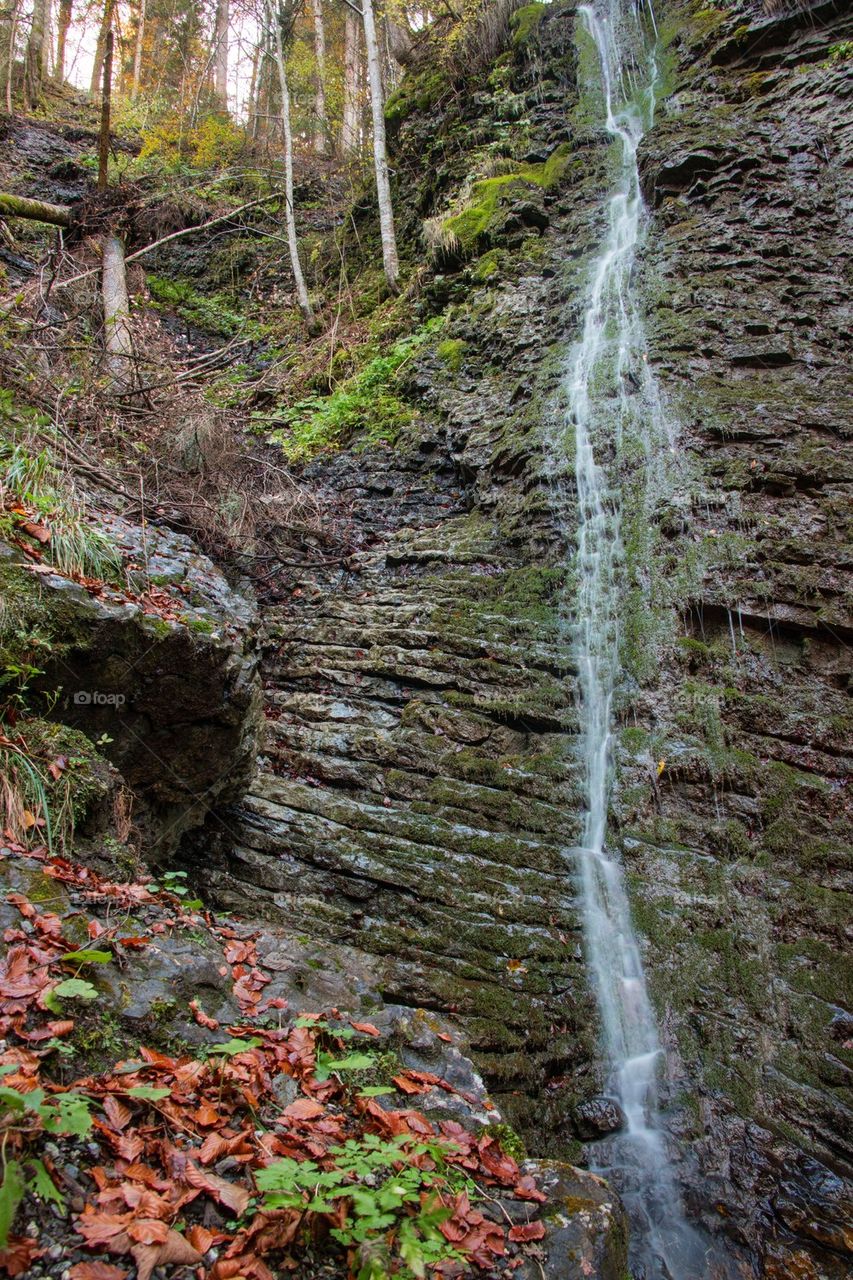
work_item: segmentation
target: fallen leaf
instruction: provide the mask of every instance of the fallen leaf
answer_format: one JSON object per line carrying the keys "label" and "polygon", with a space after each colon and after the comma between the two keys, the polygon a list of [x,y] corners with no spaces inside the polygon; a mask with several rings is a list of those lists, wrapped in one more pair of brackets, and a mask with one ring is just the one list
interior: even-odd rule
{"label": "fallen leaf", "polygon": [[44,544],[50,541],[52,535],[50,529],[39,523],[27,520],[22,522],[19,527],[30,536],[34,538],[40,543]]}
{"label": "fallen leaf", "polygon": [[529,1223],[516,1225],[511,1228],[509,1232],[509,1240],[516,1242],[523,1242],[541,1239],[546,1235],[544,1224],[540,1221],[535,1221]]}
{"label": "fallen leaf", "polygon": [[174,1265],[192,1265],[202,1261],[202,1254],[190,1244],[188,1240],[173,1229],[169,1229],[165,1240],[160,1243],[147,1245],[139,1244],[130,1249],[137,1265],[137,1280],[149,1280],[155,1267]]}
{"label": "fallen leaf", "polygon": [[207,1253],[219,1236],[198,1223],[187,1229],[187,1238],[190,1244],[203,1255]]}
{"label": "fallen leaf", "polygon": [[351,1021],[350,1026],[355,1030],[371,1036],[378,1037],[382,1034],[380,1032],[372,1023],[364,1023]]}
{"label": "fallen leaf", "polygon": [[148,1219],[142,1218],[128,1224],[127,1233],[132,1240],[144,1245],[161,1244],[165,1242],[169,1233],[169,1229],[165,1223],[157,1219]]}
{"label": "fallen leaf", "polygon": [[13,1278],[23,1274],[30,1269],[33,1262],[46,1251],[38,1247],[38,1242],[28,1237],[9,1238],[6,1247],[0,1249],[0,1271]]}
{"label": "fallen leaf", "polygon": [[118,1266],[99,1260],[81,1262],[73,1265],[69,1270],[70,1280],[126,1280],[128,1272]]}
{"label": "fallen leaf", "polygon": [[298,1098],[285,1108],[283,1114],[289,1118],[306,1120],[316,1118],[324,1113],[324,1108],[312,1099],[304,1098]]}
{"label": "fallen leaf", "polygon": [[193,1014],[195,1021],[203,1027],[212,1030],[218,1029],[220,1025],[219,1021],[204,1012],[196,999],[189,1001],[189,1007]]}

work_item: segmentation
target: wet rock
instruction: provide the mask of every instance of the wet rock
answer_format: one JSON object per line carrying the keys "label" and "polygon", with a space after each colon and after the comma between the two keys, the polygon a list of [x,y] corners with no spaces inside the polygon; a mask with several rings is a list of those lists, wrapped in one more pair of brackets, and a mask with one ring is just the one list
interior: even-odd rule
{"label": "wet rock", "polygon": [[624,1115],[617,1103],[607,1097],[596,1097],[582,1103],[575,1109],[579,1136],[586,1141],[593,1140],[621,1130],[626,1123]]}
{"label": "wet rock", "polygon": [[516,1273],[528,1280],[541,1280],[542,1275],[558,1280],[584,1280],[590,1276],[598,1280],[623,1280],[628,1270],[628,1225],[624,1208],[612,1188],[596,1175],[559,1162],[531,1161],[524,1166],[525,1172],[531,1172],[548,1199],[541,1209],[547,1232],[540,1244],[541,1262],[530,1260]]}
{"label": "wet rock", "polygon": [[[145,533],[128,522],[104,514],[104,523],[127,555],[148,569],[138,569],[138,591],[167,582],[180,589],[168,620],[109,586],[96,595],[61,575],[39,574],[40,607],[61,639],[62,653],[46,664],[40,687],[60,694],[51,715],[102,743],[102,749],[136,797],[134,819],[145,838],[150,858],[168,858],[184,831],[202,822],[212,806],[240,796],[253,770],[260,703],[253,607],[185,537],[149,525]],[[27,577],[18,553],[0,543],[0,555],[6,571]]]}

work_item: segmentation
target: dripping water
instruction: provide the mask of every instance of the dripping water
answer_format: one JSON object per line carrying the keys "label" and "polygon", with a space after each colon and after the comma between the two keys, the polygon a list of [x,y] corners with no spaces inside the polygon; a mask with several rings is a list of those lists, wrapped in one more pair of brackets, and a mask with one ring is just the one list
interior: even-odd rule
{"label": "dripping water", "polygon": [[[637,163],[638,144],[652,121],[659,78],[655,57],[656,34],[652,9],[623,0],[598,0],[577,10],[582,29],[595,48],[598,84],[591,96],[601,107],[601,123],[612,141],[615,174],[606,209],[606,233],[589,271],[580,337],[570,353],[565,382],[570,435],[573,439],[578,517],[577,550],[578,588],[571,605],[573,646],[578,671],[586,810],[582,847],[571,852],[579,873],[588,963],[600,1013],[603,1047],[609,1071],[608,1089],[624,1114],[624,1129],[596,1149],[604,1153],[600,1170],[618,1186],[632,1221],[633,1265],[644,1280],[699,1280],[713,1273],[704,1242],[686,1221],[658,1115],[655,1085],[662,1052],[620,863],[605,843],[612,770],[613,704],[620,672],[620,607],[625,588],[618,488],[607,478],[608,462],[619,461],[627,441],[639,463],[647,511],[664,482],[676,441],[646,358],[644,328],[632,278],[645,220]],[[551,441],[549,462],[553,477],[559,477],[563,439]]]}

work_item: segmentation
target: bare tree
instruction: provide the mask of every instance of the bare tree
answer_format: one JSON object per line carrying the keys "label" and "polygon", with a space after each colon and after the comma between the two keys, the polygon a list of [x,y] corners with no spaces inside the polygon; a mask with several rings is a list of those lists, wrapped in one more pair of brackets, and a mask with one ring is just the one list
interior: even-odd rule
{"label": "bare tree", "polygon": [[373,145],[384,269],[387,282],[390,288],[396,290],[399,276],[399,263],[397,250],[388,166],[384,116],[384,100],[380,58],[372,0],[361,0],[370,91],[373,126]]}
{"label": "bare tree", "polygon": [[[123,239],[113,230],[106,230],[101,239],[102,263],[102,296],[104,319],[104,368],[113,387],[123,389],[133,382],[133,346],[125,263],[125,248]],[[112,26],[111,0],[108,0],[106,11],[109,22],[104,41],[104,50],[98,181],[98,192],[107,191],[108,173],[114,37]]]}
{"label": "bare tree", "polygon": [[67,37],[72,18],[72,8],[73,0],[59,0],[57,27],[56,58],[54,72],[55,79],[62,84],[65,77],[65,60]]}
{"label": "bare tree", "polygon": [[92,97],[96,97],[101,89],[107,39],[108,34],[112,27],[113,0],[105,0],[97,40],[90,82],[90,92]]}
{"label": "bare tree", "polygon": [[0,91],[7,112],[12,113],[12,84],[20,0],[6,0],[5,4],[0,5]]}
{"label": "bare tree", "polygon": [[312,0],[315,46],[316,70],[314,151],[319,155],[325,155],[327,148],[328,126],[325,89],[326,62],[324,22],[323,17],[322,0]]}
{"label": "bare tree", "polygon": [[49,0],[34,0],[30,29],[25,52],[24,95],[27,106],[31,108],[36,107],[40,99],[45,76],[45,40],[48,27],[48,8]]}
{"label": "bare tree", "polygon": [[282,129],[284,146],[286,222],[287,240],[299,306],[309,327],[313,327],[315,320],[300,261],[294,207],[293,184],[293,144],[290,113],[290,97],[286,74],[281,27],[281,13],[273,9],[273,0],[266,0],[267,20],[272,32],[280,88]]}
{"label": "bare tree", "polygon": [[343,115],[341,137],[341,150],[344,157],[349,156],[358,149],[360,140],[360,84],[361,80],[360,27],[356,13],[348,7],[345,16],[344,83]]}
{"label": "bare tree", "polygon": [[214,49],[214,95],[218,111],[228,114],[228,42],[230,14],[229,9],[229,0],[217,0],[215,16]]}
{"label": "bare tree", "polygon": [[139,91],[145,30],[146,10],[146,0],[139,0],[138,6],[133,68],[130,95],[131,102],[136,100]]}

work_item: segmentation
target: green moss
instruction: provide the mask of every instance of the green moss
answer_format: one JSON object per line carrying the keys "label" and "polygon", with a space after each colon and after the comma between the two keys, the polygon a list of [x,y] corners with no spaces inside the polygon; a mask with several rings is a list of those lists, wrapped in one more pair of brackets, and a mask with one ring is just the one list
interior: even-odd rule
{"label": "green moss", "polygon": [[527,186],[545,190],[559,186],[568,167],[571,151],[571,144],[565,143],[557,147],[547,161],[539,164],[520,165],[509,173],[479,180],[473,183],[466,205],[461,211],[445,219],[442,224],[442,236],[444,244],[456,246],[469,257],[483,246],[484,238],[502,224],[505,206]]}
{"label": "green moss", "polygon": [[447,339],[438,345],[437,350],[438,358],[450,368],[453,372],[457,372],[461,369],[465,352],[467,348],[467,343],[460,339]]}
{"label": "green moss", "polygon": [[502,255],[499,250],[493,249],[482,255],[471,270],[471,278],[479,283],[485,283],[500,273]]}
{"label": "green moss", "polygon": [[398,89],[388,97],[385,106],[385,121],[390,126],[398,125],[416,112],[426,111],[437,103],[448,90],[449,86],[445,71],[430,64],[421,71],[406,75]]}
{"label": "green moss", "polygon": [[358,434],[365,445],[393,441],[401,430],[414,420],[415,410],[404,397],[400,377],[406,365],[440,330],[445,318],[439,315],[394,343],[385,353],[376,355],[357,372],[347,379],[329,396],[301,400],[278,415],[285,425],[271,433],[270,439],[281,446],[290,461],[305,462],[319,452],[348,442]]}
{"label": "green moss", "polygon": [[227,337],[244,336],[260,338],[266,335],[263,327],[234,310],[224,294],[202,294],[187,281],[171,279],[150,273],[146,277],[149,290],[155,305],[160,309],[173,311],[185,321],[205,331]]}
{"label": "green moss", "polygon": [[194,615],[181,619],[185,622],[189,629],[197,633],[208,635],[214,631],[214,626],[210,619]]}
{"label": "green moss", "polygon": [[510,18],[510,24],[513,32],[512,41],[513,45],[518,47],[525,43],[538,26],[547,8],[545,3],[540,2],[525,5],[515,11]]}

